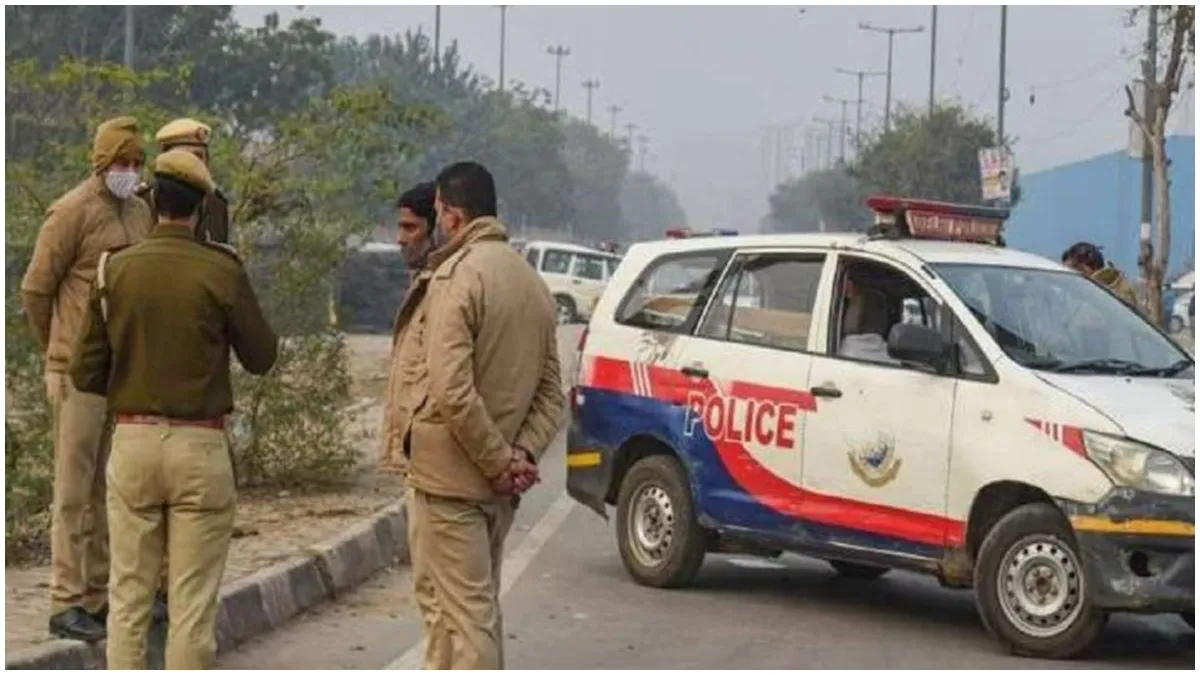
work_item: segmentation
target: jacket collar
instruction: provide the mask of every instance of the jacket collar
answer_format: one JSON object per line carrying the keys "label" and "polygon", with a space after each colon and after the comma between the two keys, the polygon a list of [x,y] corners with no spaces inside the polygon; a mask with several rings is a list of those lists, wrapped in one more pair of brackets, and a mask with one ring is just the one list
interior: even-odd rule
{"label": "jacket collar", "polygon": [[170,224],[159,223],[153,228],[147,237],[156,239],[160,238],[179,239],[194,240],[193,230],[185,226]]}
{"label": "jacket collar", "polygon": [[1113,266],[1107,266],[1094,272],[1091,276],[1092,279],[1106,286],[1114,287],[1123,280],[1123,274]]}
{"label": "jacket collar", "polygon": [[486,240],[507,241],[507,232],[505,227],[496,217],[482,217],[473,221],[457,233],[455,237],[444,246],[430,253],[425,270],[434,270],[462,249],[477,242]]}

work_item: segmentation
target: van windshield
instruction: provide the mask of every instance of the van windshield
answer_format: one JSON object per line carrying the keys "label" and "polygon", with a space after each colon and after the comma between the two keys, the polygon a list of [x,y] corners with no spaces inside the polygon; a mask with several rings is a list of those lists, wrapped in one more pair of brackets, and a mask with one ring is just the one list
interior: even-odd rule
{"label": "van windshield", "polygon": [[972,313],[1009,357],[1028,368],[1067,373],[1173,377],[1192,376],[1193,361],[1186,353],[1118,298],[1089,279],[1073,272],[958,264],[942,264],[932,266],[970,309]]}

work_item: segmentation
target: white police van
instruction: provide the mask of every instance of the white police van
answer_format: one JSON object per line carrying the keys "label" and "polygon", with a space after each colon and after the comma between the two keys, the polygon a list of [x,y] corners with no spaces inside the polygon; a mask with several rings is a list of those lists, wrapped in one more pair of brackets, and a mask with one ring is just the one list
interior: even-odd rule
{"label": "white police van", "polygon": [[866,580],[895,568],[934,574],[948,587],[973,588],[984,623],[1017,654],[1069,658],[1093,642],[1109,612],[1177,613],[1191,625],[1194,609],[1194,363],[1187,353],[1104,288],[1050,260],[1003,247],[1003,210],[873,196],[877,225],[872,235],[709,236],[638,244],[629,250],[598,304],[581,345],[568,445],[568,488],[573,497],[604,516],[615,505],[618,544],[626,569],[639,584],[666,587],[688,584],[707,552],[800,553],[828,560],[840,574]]}

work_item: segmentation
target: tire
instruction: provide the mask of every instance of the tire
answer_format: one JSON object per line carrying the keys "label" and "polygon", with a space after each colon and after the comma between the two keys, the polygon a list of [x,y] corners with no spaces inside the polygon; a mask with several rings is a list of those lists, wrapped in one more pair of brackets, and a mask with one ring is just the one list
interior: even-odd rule
{"label": "tire", "polygon": [[566,325],[576,323],[578,319],[575,303],[573,299],[565,295],[555,295],[554,298],[557,313],[556,318],[559,325]]}
{"label": "tire", "polygon": [[1182,620],[1190,627],[1194,630],[1194,611],[1190,612],[1181,612],[1179,615]]}
{"label": "tire", "polygon": [[625,568],[637,583],[650,587],[671,588],[686,586],[693,580],[704,560],[708,535],[698,523],[685,472],[674,456],[653,455],[640,460],[630,468],[620,486],[617,508],[617,533],[619,550]]}
{"label": "tire", "polygon": [[[1071,530],[1060,512],[1050,504],[1036,503],[1019,506],[999,520],[987,535],[979,551],[975,570],[977,607],[985,625],[1016,655],[1052,659],[1068,659],[1080,654],[1092,644],[1107,619],[1106,613],[1091,606],[1087,593],[1087,581]],[[1039,616],[1030,612],[1044,599],[1055,611]]]}
{"label": "tire", "polygon": [[867,581],[878,579],[890,571],[888,568],[836,560],[832,560],[828,562],[840,576],[849,579]]}

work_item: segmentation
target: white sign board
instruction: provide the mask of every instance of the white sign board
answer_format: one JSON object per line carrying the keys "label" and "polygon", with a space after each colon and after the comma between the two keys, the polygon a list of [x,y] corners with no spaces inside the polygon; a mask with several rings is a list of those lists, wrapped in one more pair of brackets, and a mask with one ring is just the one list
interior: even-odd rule
{"label": "white sign board", "polygon": [[982,195],[983,201],[993,201],[1008,202],[1011,198],[1012,181],[1014,176],[1013,155],[1004,148],[982,148],[978,152],[981,175]]}

